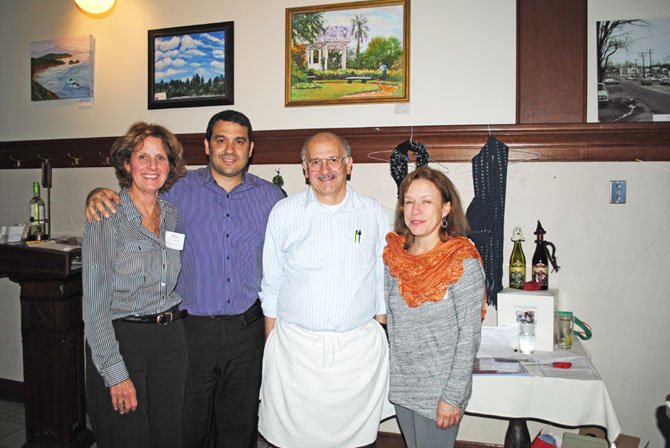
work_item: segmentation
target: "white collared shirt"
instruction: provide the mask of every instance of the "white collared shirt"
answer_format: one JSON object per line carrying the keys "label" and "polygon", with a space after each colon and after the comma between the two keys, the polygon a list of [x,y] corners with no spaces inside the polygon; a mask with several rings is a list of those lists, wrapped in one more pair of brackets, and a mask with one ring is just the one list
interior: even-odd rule
{"label": "white collared shirt", "polygon": [[263,277],[260,293],[264,314],[269,317],[278,318],[313,331],[347,331],[366,325],[376,314],[386,314],[384,295],[382,253],[389,227],[388,219],[381,205],[373,199],[355,192],[347,185],[347,194],[341,206],[333,211],[319,202],[311,189],[291,196],[277,203],[269,216],[263,254]]}

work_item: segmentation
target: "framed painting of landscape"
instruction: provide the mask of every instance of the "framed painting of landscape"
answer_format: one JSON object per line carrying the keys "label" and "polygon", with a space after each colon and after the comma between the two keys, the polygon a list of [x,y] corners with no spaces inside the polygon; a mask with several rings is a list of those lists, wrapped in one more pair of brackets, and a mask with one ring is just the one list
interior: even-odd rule
{"label": "framed painting of landscape", "polygon": [[225,105],[234,104],[234,73],[233,68],[234,22],[221,22],[201,25],[178,27],[148,31],[148,108],[152,109]]}
{"label": "framed painting of landscape", "polygon": [[327,105],[388,102],[409,102],[409,0],[373,0],[286,9],[285,62],[285,106]]}
{"label": "framed painting of landscape", "polygon": [[92,99],[94,94],[93,75],[94,43],[93,35],[87,35],[73,38],[64,38],[31,42],[30,46],[31,58],[31,101],[43,101],[77,99]]}

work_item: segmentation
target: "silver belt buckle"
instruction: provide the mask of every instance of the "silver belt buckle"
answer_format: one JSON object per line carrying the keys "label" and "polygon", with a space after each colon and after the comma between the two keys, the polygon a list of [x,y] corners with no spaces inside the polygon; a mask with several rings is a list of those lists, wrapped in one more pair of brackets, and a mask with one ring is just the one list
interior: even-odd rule
{"label": "silver belt buckle", "polygon": [[156,323],[160,325],[167,325],[171,323],[173,319],[173,313],[171,312],[166,312],[159,314],[156,318]]}

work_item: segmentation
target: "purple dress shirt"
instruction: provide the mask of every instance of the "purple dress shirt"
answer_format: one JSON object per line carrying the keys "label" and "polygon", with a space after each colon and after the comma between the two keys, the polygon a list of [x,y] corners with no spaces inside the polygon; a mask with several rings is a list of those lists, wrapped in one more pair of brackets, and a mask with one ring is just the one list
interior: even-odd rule
{"label": "purple dress shirt", "polygon": [[190,171],[172,186],[170,190],[162,194],[162,198],[174,204],[180,215],[176,231],[185,234],[185,242],[181,260],[182,269],[177,284],[177,291],[184,300],[179,308],[186,309],[193,315],[232,315],[242,313],[252,306],[258,297],[262,274],[262,256],[266,225],[270,211],[276,202],[284,197],[280,189],[271,183],[246,172],[242,183],[229,192],[220,187],[214,180],[208,167]]}

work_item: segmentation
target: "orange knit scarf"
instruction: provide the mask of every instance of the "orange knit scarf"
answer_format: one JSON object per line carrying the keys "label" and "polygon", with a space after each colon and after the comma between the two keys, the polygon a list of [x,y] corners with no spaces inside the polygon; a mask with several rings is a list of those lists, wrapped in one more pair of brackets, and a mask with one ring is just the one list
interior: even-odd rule
{"label": "orange knit scarf", "polygon": [[[445,242],[441,242],[432,250],[422,255],[411,255],[404,249],[405,237],[401,236],[394,232],[390,232],[386,237],[387,245],[384,249],[383,262],[389,266],[391,274],[398,279],[399,290],[403,298],[410,307],[417,307],[427,301],[437,302],[443,299],[449,286],[459,280],[464,271],[463,260],[467,258],[477,258],[482,264],[482,260],[474,244],[467,237],[452,237]],[[485,293],[482,311],[482,320],[486,311]]]}

